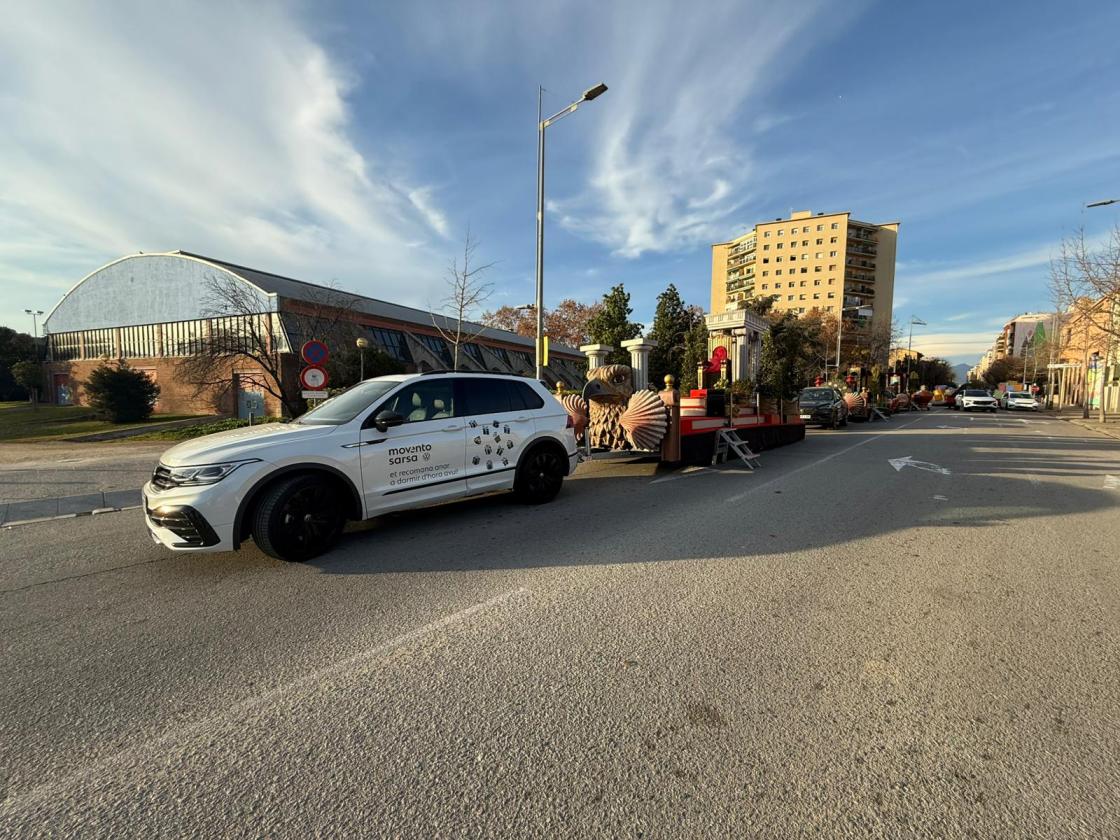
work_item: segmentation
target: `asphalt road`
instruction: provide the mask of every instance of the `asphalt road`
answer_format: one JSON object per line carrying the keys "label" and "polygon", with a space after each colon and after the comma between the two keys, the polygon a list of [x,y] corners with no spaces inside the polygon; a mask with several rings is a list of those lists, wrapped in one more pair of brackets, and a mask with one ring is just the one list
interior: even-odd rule
{"label": "asphalt road", "polygon": [[648,464],[586,464],[554,504],[533,509],[494,497],[390,518],[355,529],[329,557],[304,567],[275,563],[251,547],[232,555],[176,556],[149,543],[136,510],[0,531],[0,623],[4,650],[0,702],[0,836],[227,837],[1101,837],[1120,837],[1120,442],[1049,419],[969,416],[936,411],[834,432],[811,431],[806,443],[764,454],[762,470],[663,472]]}

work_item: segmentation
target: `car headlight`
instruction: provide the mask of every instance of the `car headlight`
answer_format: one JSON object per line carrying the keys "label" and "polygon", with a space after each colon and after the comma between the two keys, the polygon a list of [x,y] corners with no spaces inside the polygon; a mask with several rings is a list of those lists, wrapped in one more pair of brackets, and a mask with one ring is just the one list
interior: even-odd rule
{"label": "car headlight", "polygon": [[165,477],[169,484],[176,486],[192,486],[213,484],[225,478],[239,467],[245,464],[259,462],[260,459],[247,459],[243,460],[194,466],[172,467],[168,468]]}

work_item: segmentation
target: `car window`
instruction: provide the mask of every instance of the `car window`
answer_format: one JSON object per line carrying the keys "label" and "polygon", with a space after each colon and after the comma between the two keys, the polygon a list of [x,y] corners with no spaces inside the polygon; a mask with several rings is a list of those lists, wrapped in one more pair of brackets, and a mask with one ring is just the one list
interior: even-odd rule
{"label": "car window", "polygon": [[811,388],[805,389],[801,392],[801,399],[807,399],[811,400],[822,399],[834,399],[836,395],[832,389],[822,388]]}
{"label": "car window", "polygon": [[397,380],[368,380],[354,386],[339,394],[323,402],[318,406],[295,420],[295,424],[308,425],[338,425],[348,422],[399,384]]}
{"label": "car window", "polygon": [[403,417],[406,423],[450,418],[456,416],[453,383],[451,379],[443,378],[416,382],[402,389],[387,400],[379,409],[391,411]]}
{"label": "car window", "polygon": [[466,401],[465,415],[474,416],[502,413],[511,411],[510,391],[505,379],[477,378],[466,378],[461,380],[462,393]]}
{"label": "car window", "polygon": [[529,410],[542,408],[545,404],[542,397],[526,383],[505,380],[511,392],[511,403],[514,410],[524,409]]}
{"label": "car window", "polygon": [[971,389],[965,391],[964,394],[965,396],[978,397],[988,397],[989,395],[986,391],[980,390]]}

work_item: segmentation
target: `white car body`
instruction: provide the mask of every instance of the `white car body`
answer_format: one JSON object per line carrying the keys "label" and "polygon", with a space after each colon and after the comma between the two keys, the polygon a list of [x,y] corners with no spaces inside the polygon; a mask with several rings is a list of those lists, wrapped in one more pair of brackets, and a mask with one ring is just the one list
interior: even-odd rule
{"label": "white car body", "polygon": [[[162,455],[154,477],[142,488],[146,520],[154,540],[176,551],[225,551],[236,549],[247,534],[247,519],[260,492],[284,477],[309,473],[336,482],[333,486],[347,505],[347,519],[365,519],[393,511],[513,488],[520,461],[535,448],[552,447],[570,475],[579,461],[575,435],[562,404],[538,381],[515,376],[441,372],[383,377],[367,380],[352,390],[358,403],[358,388],[389,388],[348,421],[329,425],[307,425],[317,416],[315,411],[292,423],[271,423],[213,434],[176,445]],[[389,404],[410,394],[415,401],[423,388],[452,387],[457,405],[448,413],[437,399],[438,417],[429,408],[418,408],[401,424],[378,430],[373,419]],[[464,410],[480,390],[479,382],[514,382],[507,393],[524,395],[523,386],[531,390],[538,400],[522,399],[523,406],[539,401],[539,407],[519,407],[506,410],[468,416]],[[209,465],[211,474],[226,473],[212,483],[175,485],[191,476],[207,476],[191,470]],[[324,409],[341,396],[321,404]]]}
{"label": "white car body", "polygon": [[976,389],[964,389],[958,391],[955,397],[962,411],[981,410],[996,412],[998,405],[996,400],[990,393]]}
{"label": "white car body", "polygon": [[1036,400],[1032,394],[1025,392],[1008,392],[1003,395],[1001,402],[1003,408],[1007,410],[1024,410],[1037,411],[1039,406]]}

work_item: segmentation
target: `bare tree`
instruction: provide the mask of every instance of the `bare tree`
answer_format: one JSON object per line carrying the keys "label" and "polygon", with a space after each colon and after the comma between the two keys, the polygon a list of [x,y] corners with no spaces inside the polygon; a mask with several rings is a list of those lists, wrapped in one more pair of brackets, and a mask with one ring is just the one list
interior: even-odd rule
{"label": "bare tree", "polygon": [[177,377],[195,388],[196,397],[205,393],[218,400],[232,389],[234,369],[240,361],[251,366],[256,385],[278,400],[290,416],[297,416],[305,410],[294,381],[295,367],[292,358],[305,340],[317,338],[336,348],[351,341],[358,328],[351,314],[359,298],[330,287],[308,286],[306,297],[288,302],[283,313],[267,311],[266,302],[252,286],[230,275],[215,275],[207,278],[202,311],[204,319],[177,352],[185,354],[177,366]]}
{"label": "bare tree", "polygon": [[[1058,256],[1050,262],[1050,289],[1052,297],[1071,334],[1078,333],[1084,345],[1083,369],[1086,373],[1081,403],[1087,413],[1090,400],[1087,375],[1091,335],[1103,343],[1102,366],[1112,356],[1114,347],[1120,342],[1120,320],[1116,317],[1120,304],[1120,225],[1116,225],[1102,245],[1095,247],[1087,242],[1083,230],[1062,241]],[[1105,408],[1103,398],[1099,403],[1100,420],[1104,420]],[[1099,375],[1103,386],[1104,372],[1102,368]]]}
{"label": "bare tree", "polygon": [[474,265],[475,253],[478,243],[472,236],[468,226],[465,239],[461,266],[457,258],[448,265],[447,280],[447,295],[441,300],[438,314],[433,308],[431,316],[433,325],[442,337],[453,347],[453,371],[458,369],[461,345],[472,341],[485,331],[485,326],[476,328],[467,318],[469,314],[477,310],[492,294],[493,284],[482,280],[482,276],[496,263]]}

